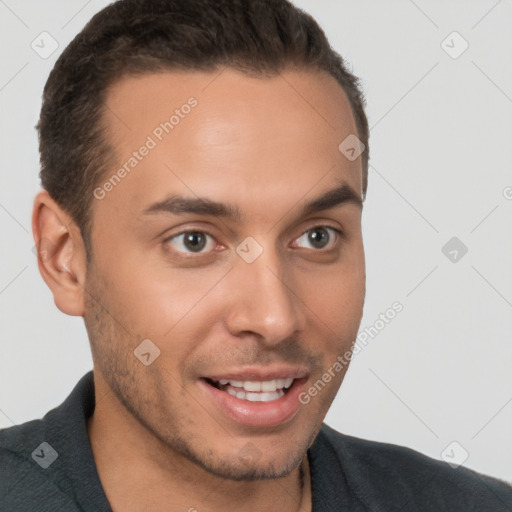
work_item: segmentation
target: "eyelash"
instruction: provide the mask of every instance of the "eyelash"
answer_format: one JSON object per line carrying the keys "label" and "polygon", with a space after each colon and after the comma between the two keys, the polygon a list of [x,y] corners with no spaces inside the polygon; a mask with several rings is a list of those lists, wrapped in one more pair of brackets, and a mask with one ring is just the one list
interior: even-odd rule
{"label": "eyelash", "polygon": [[[335,239],[332,245],[338,245],[339,241],[344,235],[343,231],[330,225],[318,224],[320,225],[315,225],[301,233],[298,237],[294,239],[294,242],[309,232],[319,228],[324,228],[335,233]],[[215,241],[215,237],[206,231],[202,230],[188,229],[172,235],[164,240],[163,243],[169,245],[172,240],[184,235],[192,233],[197,233],[208,236]],[[191,252],[181,251],[173,248],[171,249],[181,255],[188,255],[184,257],[199,257],[214,251]],[[311,249],[307,248],[307,250],[320,254],[332,251],[334,247],[327,249]]]}

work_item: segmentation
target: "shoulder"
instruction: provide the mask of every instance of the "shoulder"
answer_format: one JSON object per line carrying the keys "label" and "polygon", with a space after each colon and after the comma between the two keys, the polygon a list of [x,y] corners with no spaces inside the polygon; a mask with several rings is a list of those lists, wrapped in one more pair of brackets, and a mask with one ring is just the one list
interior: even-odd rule
{"label": "shoulder", "polygon": [[48,412],[41,418],[0,430],[0,510],[8,510],[12,512],[34,511],[47,512],[61,511],[72,512],[80,510],[76,502],[76,486],[73,479],[75,474],[92,480],[95,476],[94,470],[87,467],[92,464],[88,458],[88,441],[83,418],[90,408],[94,407],[92,373],[88,373],[81,379],[72,392],[62,404]]}
{"label": "shoulder", "polygon": [[391,508],[398,505],[409,511],[478,511],[485,510],[489,512],[508,511],[512,510],[512,487],[506,483],[460,466],[454,469],[445,462],[433,459],[406,447],[366,440],[342,434],[324,424],[321,429],[314,444],[317,448],[317,453],[330,453],[339,469],[363,502],[372,503],[388,503]]}
{"label": "shoulder", "polygon": [[0,510],[8,510],[12,512],[21,512],[37,510],[43,512],[51,512],[62,510],[72,512],[76,510],[76,506],[64,492],[55,477],[54,473],[47,471],[49,461],[54,462],[54,457],[59,454],[50,453],[44,442],[45,436],[44,422],[40,420],[34,420],[23,424],[0,430]]}

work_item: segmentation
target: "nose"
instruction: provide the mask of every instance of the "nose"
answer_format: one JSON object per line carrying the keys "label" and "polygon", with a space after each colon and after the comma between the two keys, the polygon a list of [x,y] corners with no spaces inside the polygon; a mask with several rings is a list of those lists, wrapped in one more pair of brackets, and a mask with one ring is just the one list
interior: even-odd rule
{"label": "nose", "polygon": [[267,345],[275,345],[302,330],[304,321],[303,312],[304,305],[300,299],[300,292],[294,283],[291,270],[283,271],[283,262],[266,251],[255,261],[249,264],[239,259],[230,275],[230,305],[226,315],[227,327],[231,334],[238,337],[251,334],[256,336]]}

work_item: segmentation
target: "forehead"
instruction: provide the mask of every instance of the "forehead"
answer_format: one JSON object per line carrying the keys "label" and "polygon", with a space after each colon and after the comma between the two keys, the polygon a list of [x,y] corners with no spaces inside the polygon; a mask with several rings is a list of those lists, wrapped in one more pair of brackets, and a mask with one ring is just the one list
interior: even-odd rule
{"label": "forehead", "polygon": [[212,72],[168,72],[123,78],[108,90],[104,117],[109,141],[114,150],[114,163],[105,179],[121,173],[98,208],[116,207],[128,209],[132,213],[140,212],[150,203],[170,193],[201,196],[254,207],[281,198],[297,199],[316,187],[317,192],[345,181],[361,194],[361,159],[350,161],[337,148],[344,139],[357,133],[352,113],[346,95],[334,78],[324,72],[286,71],[271,77],[257,78],[229,69]]}
{"label": "forehead", "polygon": [[[110,134],[120,149],[137,146],[141,134],[151,134],[158,125],[170,121],[174,125],[180,124],[184,114],[189,118],[180,127],[172,130],[172,136],[163,141],[166,145],[187,139],[191,142],[217,146],[226,142],[247,141],[250,137],[263,139],[264,135],[297,135],[289,139],[291,144],[298,139],[311,139],[311,145],[318,145],[318,140],[311,136],[312,131],[334,136],[334,140],[357,131],[346,95],[334,78],[322,71],[285,71],[271,77],[256,78],[231,69],[224,69],[216,72],[167,72],[124,78],[116,82],[108,91],[105,116]],[[191,97],[198,103],[189,117],[183,108]],[[172,119],[173,114],[178,115],[181,119]],[[192,131],[196,137],[190,139]],[[243,126],[244,132],[237,131]]]}

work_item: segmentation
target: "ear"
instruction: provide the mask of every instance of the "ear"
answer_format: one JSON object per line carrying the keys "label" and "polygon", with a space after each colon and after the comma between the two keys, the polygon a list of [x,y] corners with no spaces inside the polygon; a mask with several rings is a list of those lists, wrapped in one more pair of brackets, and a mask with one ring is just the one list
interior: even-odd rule
{"label": "ear", "polygon": [[52,199],[47,191],[43,190],[35,196],[32,215],[32,228],[34,239],[37,249],[38,267],[42,277],[52,292],[56,306],[64,313],[74,316],[84,316],[84,288],[87,264],[84,242],[80,230],[65,211]]}

